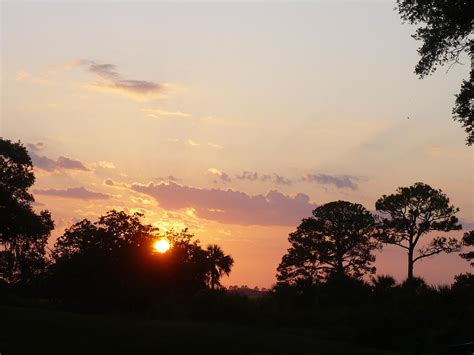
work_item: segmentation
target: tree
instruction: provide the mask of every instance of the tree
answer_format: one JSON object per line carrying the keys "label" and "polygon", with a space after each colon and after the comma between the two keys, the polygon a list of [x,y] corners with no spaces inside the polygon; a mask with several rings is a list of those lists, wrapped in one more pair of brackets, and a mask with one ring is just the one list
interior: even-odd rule
{"label": "tree", "polygon": [[375,256],[371,253],[380,245],[373,237],[375,230],[375,220],[371,213],[361,205],[343,201],[338,201],[325,204],[315,209],[312,216],[302,220],[296,231],[289,235],[289,241],[291,245],[278,268],[277,278],[279,282],[295,285],[310,286],[333,275],[337,275],[343,278],[348,277],[360,278],[364,273],[374,273],[376,268],[371,265],[375,260]]}
{"label": "tree", "polygon": [[[474,246],[474,230],[464,233],[462,240],[464,246],[470,247]],[[473,260],[474,258],[474,251],[468,251],[470,252],[460,254],[461,257],[469,261]],[[470,265],[474,267],[474,260],[473,263],[472,261]]]}
{"label": "tree", "polygon": [[36,213],[33,209],[34,198],[28,191],[35,181],[32,162],[25,147],[20,143],[16,143],[0,138],[0,279],[11,284],[21,283],[26,284],[30,282],[44,270],[47,263],[46,256],[46,244],[51,231],[54,227],[50,213],[46,210]]}
{"label": "tree", "polygon": [[[474,99],[474,70],[471,70],[470,75],[470,81],[463,80],[460,93],[456,97],[455,105],[453,109],[453,115],[454,119],[461,123],[465,130],[467,134],[466,142],[470,147],[474,142],[474,108],[472,104],[472,100]],[[471,53],[474,53],[474,49],[471,49]]]}
{"label": "tree", "polygon": [[57,239],[52,254],[54,262],[49,269],[50,290],[57,296],[81,302],[105,305],[124,302],[126,298],[146,296],[140,289],[145,290],[148,286],[148,269],[151,261],[152,245],[156,238],[157,229],[149,225],[142,224],[140,219],[142,215],[137,213],[130,215],[122,211],[112,210],[103,215],[94,223],[86,219],[72,225]]}
{"label": "tree", "polygon": [[[186,229],[179,232],[171,230],[161,235],[156,227],[141,222],[142,214],[137,213],[130,215],[124,212],[112,210],[103,215],[94,223],[86,219],[75,224],[66,230],[56,243],[52,254],[54,263],[50,268],[50,289],[61,297],[79,303],[87,303],[103,307],[124,306],[136,307],[157,301],[158,297],[173,297],[191,295],[206,287],[208,282],[208,254]],[[164,253],[156,253],[153,246],[157,239],[166,238],[172,246]],[[223,269],[229,273],[231,269]]]}
{"label": "tree", "polygon": [[229,276],[234,262],[233,258],[229,255],[225,255],[223,251],[220,246],[215,244],[207,246],[207,260],[209,280],[210,287],[214,290],[216,286],[220,286],[220,278],[224,275]]}
{"label": "tree", "polygon": [[447,232],[462,229],[455,214],[460,210],[449,203],[449,199],[441,190],[437,190],[426,184],[418,182],[409,187],[399,187],[396,194],[384,195],[375,203],[376,210],[382,214],[381,226],[384,230],[379,239],[386,243],[396,245],[407,250],[408,260],[408,280],[412,280],[414,265],[417,261],[443,252],[450,253],[460,249],[460,242],[454,238],[438,237],[432,238],[430,242],[423,247],[418,249],[417,255],[415,255],[415,249],[422,238],[432,231],[440,231]]}
{"label": "tree", "polygon": [[145,225],[141,223],[142,214],[136,213],[129,215],[123,211],[111,210],[99,218],[97,222],[93,223],[87,219],[81,221],[76,223],[69,228],[56,241],[52,255],[54,260],[68,259],[80,254],[85,254],[91,251],[100,251],[105,254],[113,254],[123,250],[130,250],[150,246],[156,238],[156,234],[158,229],[150,225]]}
{"label": "tree", "polygon": [[[449,63],[450,67],[458,62],[462,53],[467,53],[472,56],[474,52],[474,42],[468,38],[472,28],[472,15],[474,11],[474,3],[470,0],[397,0],[397,8],[402,20],[414,25],[420,25],[412,37],[423,42],[418,52],[421,57],[415,68],[415,73],[421,78],[431,74],[441,65]],[[474,125],[473,110],[468,101],[474,98],[474,93],[472,81],[474,77],[474,70],[470,71],[470,81],[463,81],[460,93],[457,97],[455,106],[453,110],[453,118],[462,123],[467,135],[467,144],[472,145],[474,138],[473,123]]]}

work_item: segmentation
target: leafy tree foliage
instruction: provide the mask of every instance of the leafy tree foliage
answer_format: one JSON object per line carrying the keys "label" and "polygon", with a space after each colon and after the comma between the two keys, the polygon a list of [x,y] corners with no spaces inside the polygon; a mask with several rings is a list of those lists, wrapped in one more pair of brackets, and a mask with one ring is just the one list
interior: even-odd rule
{"label": "leafy tree foliage", "polygon": [[33,210],[34,197],[28,191],[35,181],[32,162],[25,147],[20,143],[16,143],[0,138],[0,279],[11,284],[21,283],[26,284],[30,282],[43,271],[47,264],[45,256],[47,241],[51,231],[54,227],[50,214],[46,209],[38,214]]}
{"label": "leafy tree foliage", "polygon": [[[474,247],[474,230],[464,233],[462,240],[464,246],[470,247]],[[473,260],[474,258],[474,251],[468,251],[470,252],[460,254],[461,257],[469,261]],[[472,263],[471,261],[471,266],[474,266],[474,260]]]}
{"label": "leafy tree foliage", "polygon": [[[102,216],[94,223],[86,219],[73,225],[57,240],[52,254],[54,262],[50,269],[51,290],[62,297],[76,302],[96,304],[102,306],[144,306],[159,297],[176,295],[180,296],[191,295],[206,287],[210,279],[208,251],[202,249],[197,241],[186,229],[180,232],[172,231],[160,235],[157,228],[141,223],[141,214],[130,214],[113,210]],[[165,254],[157,253],[152,246],[158,238],[166,238],[172,246]],[[220,267],[229,266],[224,269],[229,274],[231,265],[221,265],[222,260],[216,259],[218,271]]]}
{"label": "leafy tree foliage", "polygon": [[[474,3],[470,0],[397,0],[397,7],[402,20],[414,25],[419,25],[413,37],[423,42],[418,51],[420,59],[415,68],[415,73],[422,78],[434,72],[438,66],[450,63],[450,67],[459,62],[459,58],[462,53],[468,53],[473,56],[474,42],[468,38],[472,28],[472,15],[474,11]],[[474,122],[473,115],[473,109],[469,102],[474,96],[472,80],[474,76],[474,72],[471,70],[470,81],[464,81],[454,107],[453,114],[454,119],[461,122],[467,134],[467,144],[472,145],[474,138],[473,126]]]}
{"label": "leafy tree foliage", "polygon": [[[461,123],[465,130],[467,134],[466,142],[470,147],[474,142],[474,107],[472,103],[474,99],[474,70],[471,70],[470,75],[470,80],[463,80],[460,93],[456,97],[455,105],[453,109],[453,115],[454,119]],[[474,49],[471,49],[471,53],[474,53]]]}
{"label": "leafy tree foliage", "polygon": [[401,247],[407,250],[408,260],[408,280],[413,279],[413,270],[415,262],[427,257],[444,252],[449,253],[460,250],[460,242],[454,238],[438,237],[433,238],[429,243],[418,249],[416,256],[415,249],[422,238],[432,231],[441,231],[445,232],[462,229],[455,214],[460,210],[449,203],[449,199],[441,190],[437,190],[426,184],[419,182],[409,187],[400,187],[395,194],[383,195],[376,203],[376,210],[383,214],[382,225],[384,232],[380,237],[381,241]]}
{"label": "leafy tree foliage", "polygon": [[214,244],[207,247],[207,260],[209,271],[208,270],[209,281],[211,289],[215,289],[217,285],[220,286],[220,278],[224,275],[229,275],[233,266],[234,262],[233,258],[229,255],[225,255],[223,251],[220,246]]}
{"label": "leafy tree foliage", "polygon": [[375,231],[375,220],[371,213],[361,205],[343,201],[338,201],[325,204],[315,209],[312,217],[304,219],[295,232],[288,235],[291,246],[279,265],[277,278],[279,282],[303,286],[310,286],[335,274],[343,278],[348,277],[360,277],[365,273],[375,273],[375,267],[371,265],[375,261],[375,257],[372,253],[379,245],[372,237]]}

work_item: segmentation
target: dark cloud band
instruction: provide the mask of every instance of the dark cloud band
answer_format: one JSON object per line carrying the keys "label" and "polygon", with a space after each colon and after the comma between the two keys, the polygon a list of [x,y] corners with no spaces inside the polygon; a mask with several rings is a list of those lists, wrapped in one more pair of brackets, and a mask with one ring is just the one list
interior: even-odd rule
{"label": "dark cloud band", "polygon": [[316,205],[312,203],[307,195],[300,193],[295,196],[289,196],[277,191],[271,191],[265,195],[256,195],[252,196],[242,192],[231,190],[196,188],[170,182],[161,184],[150,183],[146,185],[136,183],[131,186],[132,190],[154,197],[162,208],[172,210],[187,208],[194,208],[199,217],[223,223],[245,225],[272,225],[289,226],[298,224],[302,218],[309,216]]}

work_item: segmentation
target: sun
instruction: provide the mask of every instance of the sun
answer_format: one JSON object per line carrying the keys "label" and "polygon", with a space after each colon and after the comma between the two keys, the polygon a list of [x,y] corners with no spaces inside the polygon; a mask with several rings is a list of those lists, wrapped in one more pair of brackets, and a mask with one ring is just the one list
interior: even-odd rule
{"label": "sun", "polygon": [[154,250],[160,253],[164,253],[168,251],[170,248],[170,243],[165,239],[159,239],[161,240],[157,240],[153,245]]}

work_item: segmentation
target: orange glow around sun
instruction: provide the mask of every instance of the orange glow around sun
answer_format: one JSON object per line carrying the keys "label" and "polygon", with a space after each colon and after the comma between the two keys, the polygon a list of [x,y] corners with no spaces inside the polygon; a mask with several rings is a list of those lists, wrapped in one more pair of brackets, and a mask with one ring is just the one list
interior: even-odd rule
{"label": "orange glow around sun", "polygon": [[153,245],[154,250],[160,253],[164,253],[168,251],[170,248],[170,243],[165,239],[159,239],[161,240],[157,240]]}

